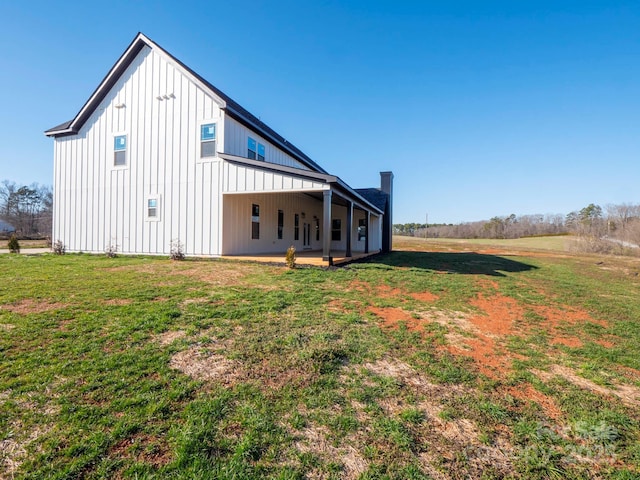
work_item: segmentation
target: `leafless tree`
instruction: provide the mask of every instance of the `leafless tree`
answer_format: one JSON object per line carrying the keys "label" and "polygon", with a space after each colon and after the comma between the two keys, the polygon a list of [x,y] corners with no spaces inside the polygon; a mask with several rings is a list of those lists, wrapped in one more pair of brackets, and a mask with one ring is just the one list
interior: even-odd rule
{"label": "leafless tree", "polygon": [[13,225],[20,236],[47,235],[51,230],[52,196],[52,191],[50,187],[35,183],[28,186],[20,186],[13,182],[5,180],[0,185],[0,217]]}

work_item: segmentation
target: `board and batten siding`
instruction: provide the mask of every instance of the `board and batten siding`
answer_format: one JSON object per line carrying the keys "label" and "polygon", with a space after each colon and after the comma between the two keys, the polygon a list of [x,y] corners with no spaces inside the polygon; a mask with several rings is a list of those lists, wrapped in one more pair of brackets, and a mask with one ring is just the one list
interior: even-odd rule
{"label": "board and batten siding", "polygon": [[[311,239],[308,250],[322,250],[323,202],[302,192],[284,193],[257,193],[228,193],[224,194],[224,224],[232,226],[224,230],[222,249],[223,255],[278,253],[284,254],[290,245],[301,251],[305,249],[303,229],[306,222],[310,225]],[[331,251],[342,251],[346,250],[347,210],[344,206],[332,204],[332,219],[341,219],[341,241],[331,241]],[[380,217],[372,214],[370,218],[370,253],[381,249],[381,226]],[[365,241],[357,240],[358,220],[366,217],[366,212],[354,208],[352,230],[352,252],[365,252]],[[252,239],[252,204],[258,205],[260,212],[260,239]],[[277,239],[277,216],[280,209],[284,213],[283,239]],[[299,238],[295,241],[294,230],[294,215],[299,214]],[[320,234],[316,237],[316,225]]]}
{"label": "board and batten siding", "polygon": [[240,123],[227,115],[225,118],[224,139],[225,148],[224,152],[229,154],[247,158],[248,154],[248,138],[250,137],[265,146],[265,162],[307,170],[311,170],[309,168],[268,141]]}
{"label": "board and batten siding", "polygon": [[299,191],[311,191],[328,190],[330,186],[320,181],[316,180],[307,179],[295,176],[236,164],[229,162],[223,162],[223,193],[230,193],[262,192]]}
{"label": "board and batten siding", "polygon": [[[311,240],[309,248],[315,250],[322,250],[322,234],[316,241],[314,217],[318,219],[320,228],[322,228],[322,202],[314,199],[302,193],[286,193],[224,194],[224,223],[234,227],[224,229],[223,240],[223,255],[235,255],[257,253],[284,253],[291,244],[301,251],[304,249],[303,240],[303,225],[308,222],[311,226]],[[260,239],[251,239],[252,209],[253,204],[259,205],[260,211]],[[277,220],[278,210],[282,210],[284,214],[284,234],[282,239],[277,239]],[[299,240],[294,239],[294,214],[299,214]]]}
{"label": "board and batten siding", "polygon": [[[200,124],[217,123],[218,151],[224,148],[224,115],[216,101],[186,76],[165,56],[148,47],[144,47],[76,135],[55,138],[54,146],[54,240],[61,240],[69,251],[101,252],[112,244],[122,253],[168,254],[172,239],[180,240],[187,254],[202,255],[219,255],[221,247],[222,196],[221,191],[221,159],[200,161]],[[127,135],[127,161],[124,167],[114,166],[114,139],[116,135]],[[151,196],[159,201],[159,219],[147,219],[147,201]],[[156,99],[164,94],[170,98]]]}

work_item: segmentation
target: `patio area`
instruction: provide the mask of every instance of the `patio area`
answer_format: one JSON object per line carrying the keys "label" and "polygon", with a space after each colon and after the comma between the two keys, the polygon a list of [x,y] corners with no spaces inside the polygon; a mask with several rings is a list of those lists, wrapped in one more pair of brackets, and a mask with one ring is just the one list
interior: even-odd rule
{"label": "patio area", "polygon": [[[319,250],[304,250],[302,251],[296,251],[296,264],[300,265],[317,266],[326,267],[330,265],[328,261],[322,260],[323,252]],[[222,256],[222,258],[246,261],[250,261],[266,263],[278,263],[285,264],[285,254],[284,253],[276,253],[249,255],[240,255]],[[346,252],[344,250],[333,252],[332,258],[334,266],[347,263],[380,253],[379,250],[370,253],[354,252],[351,257],[346,257]]]}

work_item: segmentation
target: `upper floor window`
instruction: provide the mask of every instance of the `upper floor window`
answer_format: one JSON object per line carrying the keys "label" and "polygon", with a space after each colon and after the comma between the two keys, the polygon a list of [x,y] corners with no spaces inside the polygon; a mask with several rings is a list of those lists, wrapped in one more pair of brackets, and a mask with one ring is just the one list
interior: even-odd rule
{"label": "upper floor window", "polygon": [[201,125],[201,145],[200,156],[201,158],[212,157],[216,156],[216,123],[210,123]]}
{"label": "upper floor window", "polygon": [[247,158],[255,160],[257,157],[257,142],[249,136],[248,140],[247,149]]}
{"label": "upper floor window", "polygon": [[126,165],[127,161],[127,157],[126,153],[127,149],[127,136],[125,135],[114,136],[114,166],[122,166]]}
{"label": "upper floor window", "polygon": [[254,139],[248,136],[247,149],[247,158],[261,161],[265,161],[265,145],[259,143]]}

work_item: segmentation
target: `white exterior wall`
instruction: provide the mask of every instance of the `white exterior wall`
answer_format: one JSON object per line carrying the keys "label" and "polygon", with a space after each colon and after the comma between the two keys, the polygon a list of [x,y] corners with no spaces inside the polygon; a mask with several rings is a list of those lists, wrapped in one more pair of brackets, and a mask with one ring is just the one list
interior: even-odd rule
{"label": "white exterior wall", "polygon": [[[331,241],[331,250],[342,251],[346,250],[346,238],[348,226],[347,223],[347,208],[339,205],[332,205],[332,219],[341,219],[341,241]],[[366,213],[359,209],[353,208],[351,231],[351,240],[352,252],[365,252],[365,240],[358,241],[358,222],[360,218],[366,218]],[[378,216],[371,214],[370,219],[370,226],[369,252],[374,252],[381,249],[381,223]]]}
{"label": "white exterior wall", "polygon": [[[323,202],[301,192],[321,192],[329,188],[328,184],[283,173],[265,171],[224,161],[216,157],[202,161],[200,157],[200,126],[205,123],[216,123],[217,150],[242,157],[247,156],[247,140],[249,136],[266,146],[266,162],[308,170],[304,165],[225,114],[215,97],[205,92],[193,78],[161,51],[144,46],[77,134],[54,138],[54,204],[53,241],[61,240],[69,251],[102,252],[110,245],[116,245],[119,253],[169,254],[172,239],[180,240],[187,255],[209,255],[284,252],[290,244],[302,251],[305,222],[311,225],[311,250],[322,250],[322,231],[317,238],[315,216],[322,230]],[[127,166],[114,166],[114,137],[118,135],[127,135]],[[346,208],[333,204],[332,218],[342,219],[341,242],[332,242],[332,250],[344,250],[346,246]],[[378,217],[371,215],[370,252],[380,249],[382,225]],[[261,211],[261,234],[259,240],[251,240],[251,206],[259,203]],[[352,250],[364,251],[364,243],[357,240],[358,219],[364,212],[354,209],[352,239]],[[158,199],[159,216],[156,220],[147,218],[147,200],[151,197]],[[277,240],[277,211],[284,210],[284,239]],[[294,241],[294,213],[300,214],[299,240]],[[164,94],[170,98],[156,99]]]}
{"label": "white exterior wall", "polygon": [[370,217],[370,235],[369,253],[374,252],[382,249],[382,227],[383,227],[381,219],[383,217],[372,215]]}
{"label": "white exterior wall", "polygon": [[[315,250],[322,250],[322,202],[301,193],[258,193],[254,194],[225,194],[224,199],[224,223],[229,227],[224,229],[223,240],[223,255],[234,255],[252,253],[280,253],[284,254],[290,245],[294,245],[297,250],[303,251],[304,223],[310,223],[311,238],[310,249]],[[260,206],[260,239],[251,239],[252,209],[252,203]],[[284,224],[283,239],[277,239],[277,222],[278,210],[283,210],[284,216]],[[294,240],[294,217],[295,213],[299,214],[299,240]],[[315,216],[318,220],[320,235],[316,237]]]}
{"label": "white exterior wall", "polygon": [[248,148],[248,138],[251,137],[259,143],[265,145],[265,161],[271,163],[292,167],[308,170],[311,170],[303,164],[281,150],[234,119],[227,116],[225,117],[224,140],[225,148],[224,153],[247,158]]}
{"label": "white exterior wall", "polygon": [[[213,122],[217,124],[218,151],[224,148],[224,117],[217,103],[159,53],[145,46],[77,135],[55,138],[54,197],[54,240],[61,240],[69,251],[102,252],[109,244],[116,244],[120,252],[168,254],[171,240],[178,239],[184,244],[186,254],[215,255],[220,253],[221,231],[221,162],[217,157],[212,161],[200,161],[200,124]],[[114,135],[127,134],[127,166],[114,167]],[[157,221],[145,218],[148,196],[158,196],[161,214]],[[173,94],[175,98],[157,100],[157,95]],[[124,104],[125,108],[114,108],[119,104]]]}
{"label": "white exterior wall", "polygon": [[[293,193],[268,193],[224,194],[224,222],[226,226],[223,236],[223,255],[275,253],[284,253],[291,244],[299,251],[303,251],[304,223],[310,223],[311,239],[309,250],[322,250],[323,202],[301,193]],[[331,241],[331,251],[346,251],[347,213],[346,207],[332,204],[332,219],[341,219],[341,241]],[[381,248],[381,223],[378,216],[371,215],[369,251],[373,253]],[[352,231],[352,252],[365,252],[365,240],[357,241],[358,219],[366,216],[365,212],[354,208]],[[260,239],[251,239],[252,204],[260,205]],[[284,212],[283,239],[277,239],[277,223],[278,209]],[[294,240],[294,214],[299,214],[299,240]],[[315,236],[318,229],[320,236]]]}
{"label": "white exterior wall", "polygon": [[295,191],[315,191],[329,189],[329,185],[317,180],[312,180],[256,168],[236,164],[229,162],[224,162],[222,167],[223,175],[223,181],[222,185],[224,193],[266,192]]}

